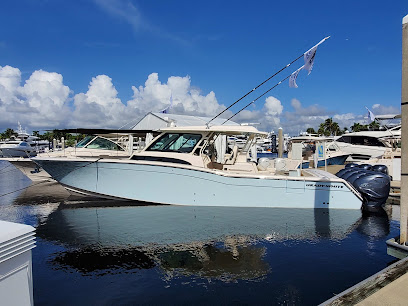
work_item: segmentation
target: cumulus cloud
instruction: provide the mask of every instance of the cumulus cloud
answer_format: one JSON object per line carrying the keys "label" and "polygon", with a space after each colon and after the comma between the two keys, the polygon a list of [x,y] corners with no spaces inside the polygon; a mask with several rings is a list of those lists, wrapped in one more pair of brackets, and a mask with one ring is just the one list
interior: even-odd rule
{"label": "cumulus cloud", "polygon": [[[171,106],[170,113],[212,117],[224,110],[225,106],[219,103],[214,92],[204,93],[197,87],[193,85],[190,76],[172,76],[163,82],[159,78],[158,73],[151,73],[147,78],[144,84],[139,86],[132,86],[133,94],[130,100],[125,103],[118,97],[118,92],[112,79],[106,75],[98,75],[91,79],[86,92],[74,93],[63,81],[63,76],[59,73],[40,70],[34,71],[24,82],[21,78],[21,71],[17,68],[9,66],[0,67],[0,113],[5,115],[0,116],[0,129],[15,128],[19,122],[30,130],[83,127],[88,128],[118,128],[124,126],[129,129],[148,112],[159,112]],[[355,122],[367,124],[366,114],[355,114],[351,113],[337,114],[317,104],[305,106],[297,99],[291,99],[290,106],[284,107],[285,103],[272,96],[268,96],[263,101],[259,100],[256,107],[252,105],[235,116],[232,120],[241,123],[257,123],[258,130],[267,131],[276,130],[282,126],[285,132],[294,135],[310,127],[317,129],[320,123],[330,117],[339,124],[341,128],[350,126]],[[401,112],[396,108],[375,104],[371,108],[375,114],[395,114]],[[221,117],[229,118],[234,112],[228,110]]]}
{"label": "cumulus cloud", "polygon": [[172,112],[180,114],[203,116],[213,116],[224,109],[225,107],[219,104],[213,91],[204,96],[201,90],[191,85],[191,80],[189,76],[183,77],[173,76],[168,78],[167,83],[161,83],[157,73],[153,73],[148,76],[144,86],[132,86],[133,94],[132,100],[127,102],[128,107],[133,108],[135,113],[139,115],[145,114],[148,111],[158,112],[172,105]]}
{"label": "cumulus cloud", "polygon": [[40,70],[34,72],[22,87],[21,85],[21,73],[19,69],[8,66],[0,67],[0,102],[0,112],[7,115],[2,118],[0,124],[3,126],[12,124],[16,125],[17,121],[24,122],[33,127],[54,127],[60,125],[64,120],[64,113],[66,110],[65,104],[68,98],[70,91],[68,87],[63,84],[63,79],[61,75],[56,73],[51,73]]}
{"label": "cumulus cloud", "polygon": [[397,108],[393,106],[386,106],[379,104],[374,104],[372,107],[371,111],[376,115],[383,115],[396,114],[400,114],[401,112],[400,108]]}
{"label": "cumulus cloud", "polygon": [[161,82],[157,73],[153,73],[148,76],[144,86],[132,86],[134,96],[125,104],[118,97],[118,93],[111,78],[105,75],[99,75],[91,79],[87,92],[75,94],[68,86],[64,85],[62,75],[54,72],[48,72],[41,70],[34,71],[22,86],[21,73],[19,69],[8,66],[0,67],[0,112],[8,115],[0,117],[0,127],[4,128],[16,126],[18,121],[31,129],[45,129],[70,127],[101,128],[118,128],[130,123],[129,128],[149,112],[158,112],[172,105],[171,112],[179,114],[185,114],[211,117],[224,110],[225,106],[219,104],[214,92],[203,94],[198,87],[192,86],[190,77],[173,76],[168,78],[166,83]]}

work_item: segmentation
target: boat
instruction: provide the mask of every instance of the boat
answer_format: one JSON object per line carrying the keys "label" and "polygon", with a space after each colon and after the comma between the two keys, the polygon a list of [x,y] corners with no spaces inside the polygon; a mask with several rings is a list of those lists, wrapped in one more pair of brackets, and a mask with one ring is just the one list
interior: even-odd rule
{"label": "boat", "polygon": [[27,158],[35,156],[39,152],[44,151],[44,148],[49,146],[48,141],[40,140],[39,141],[39,137],[28,134],[21,126],[20,122],[18,122],[18,127],[16,131],[16,136],[14,135],[0,144],[0,157],[18,157]]}
{"label": "boat", "polygon": [[343,151],[334,140],[330,137],[325,137],[313,135],[306,134],[301,136],[291,137],[290,148],[288,155],[288,158],[292,158],[293,154],[293,147],[297,145],[301,146],[302,150],[302,155],[303,159],[302,168],[308,168],[313,165],[315,168],[327,166],[332,165],[343,165],[349,157],[350,153]]}
{"label": "boat", "polygon": [[[38,154],[37,157],[55,158],[55,157],[78,158],[93,157],[98,158],[102,157],[119,158],[124,158],[128,157],[132,154],[134,149],[139,149],[139,140],[134,143],[135,139],[132,135],[140,135],[144,132],[123,130],[117,131],[113,130],[95,129],[74,129],[70,130],[63,130],[66,131],[84,134],[92,133],[84,138],[73,147],[69,147],[60,149]],[[37,181],[50,179],[51,177],[47,172],[36,164],[29,158],[3,158],[0,160],[6,160],[12,164],[24,174],[33,181]]]}
{"label": "boat", "polygon": [[[161,204],[205,206],[268,207],[361,209],[363,198],[350,183],[327,172],[308,170],[278,171],[273,164],[263,160],[260,164],[249,160],[249,152],[257,138],[268,135],[251,126],[191,126],[189,127],[170,127],[162,129],[160,134],[140,152],[135,152],[128,158],[96,157],[98,158],[36,157],[32,160],[46,171],[69,191],[108,198],[140,201],[149,204]],[[229,150],[227,144],[227,136],[242,135],[247,136],[247,141],[241,150],[236,146]]]}
{"label": "boat", "polygon": [[26,141],[12,137],[13,138],[11,138],[0,145],[0,156],[7,157],[31,157],[36,155],[37,153],[35,147],[33,147]]}
{"label": "boat", "polygon": [[364,131],[348,133],[345,134],[336,138],[335,141],[342,151],[350,153],[350,158],[346,161],[353,162],[366,161],[372,159],[381,157],[387,150],[399,145],[401,140],[401,124],[387,130],[373,131]]}

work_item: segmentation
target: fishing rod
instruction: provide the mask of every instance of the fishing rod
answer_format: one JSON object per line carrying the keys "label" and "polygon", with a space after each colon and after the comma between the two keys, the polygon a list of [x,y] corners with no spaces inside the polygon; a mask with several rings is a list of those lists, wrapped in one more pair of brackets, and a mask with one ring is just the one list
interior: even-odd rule
{"label": "fishing rod", "polygon": [[238,114],[256,101],[262,97],[270,91],[279,85],[290,77],[292,75],[289,75],[283,79],[272,87],[266,91],[261,95],[259,96],[244,107],[240,110],[224,121],[221,125],[225,124],[227,122]]}
{"label": "fishing rod", "polygon": [[209,123],[211,122],[222,114],[233,106],[244,98],[246,97],[257,89],[264,84],[277,75],[284,70],[290,66],[295,62],[304,56],[304,53],[302,53],[302,54],[285,66],[271,76],[267,79],[258,85],[250,91],[230,105],[229,107],[225,109],[214,117],[209,121],[206,124],[208,128]]}
{"label": "fishing rod", "polygon": [[[307,51],[303,53],[295,59],[285,66],[278,71],[270,77],[261,83],[253,89],[237,100],[228,107],[214,117],[209,121],[206,124],[208,128],[210,122],[211,122],[218,117],[237,103],[264,84],[278,74],[290,66],[295,62],[301,58],[304,57],[305,61],[305,65],[307,60],[309,67],[308,66],[309,73],[310,73],[314,58],[317,47],[330,37],[330,36],[323,38],[318,44],[317,44],[311,48]],[[268,92],[269,91],[278,85],[283,81],[290,77],[289,75],[288,77],[283,80],[275,86],[266,92]]]}

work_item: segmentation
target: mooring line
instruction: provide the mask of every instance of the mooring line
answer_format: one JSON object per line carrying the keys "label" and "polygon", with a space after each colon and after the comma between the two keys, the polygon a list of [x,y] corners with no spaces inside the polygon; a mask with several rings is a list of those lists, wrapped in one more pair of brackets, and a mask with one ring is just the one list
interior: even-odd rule
{"label": "mooring line", "polygon": [[15,170],[20,171],[16,168],[12,169],[14,168],[10,169],[7,171],[0,171],[0,174],[8,173],[13,171],[17,171]]}
{"label": "mooring line", "polygon": [[1,169],[0,168],[0,172],[1,174],[3,170],[11,166],[13,164],[9,163],[8,164],[7,166],[6,166]]}
{"label": "mooring line", "polygon": [[46,181],[42,181],[34,184],[30,184],[29,186],[19,189],[18,189],[14,191],[3,194],[0,195],[0,197],[1,197],[17,192],[28,188],[31,187],[47,182],[49,182],[49,180],[44,180]]}

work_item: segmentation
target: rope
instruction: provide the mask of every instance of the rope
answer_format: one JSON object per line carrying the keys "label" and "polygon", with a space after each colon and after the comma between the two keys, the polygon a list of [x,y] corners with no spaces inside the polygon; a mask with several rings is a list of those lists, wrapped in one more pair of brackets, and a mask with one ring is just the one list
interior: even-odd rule
{"label": "rope", "polygon": [[49,182],[49,180],[45,181],[42,181],[34,184],[30,184],[29,186],[19,189],[3,194],[0,195],[0,197],[2,197],[16,192],[26,189],[30,187],[37,186],[35,185],[41,184],[45,182]]}

